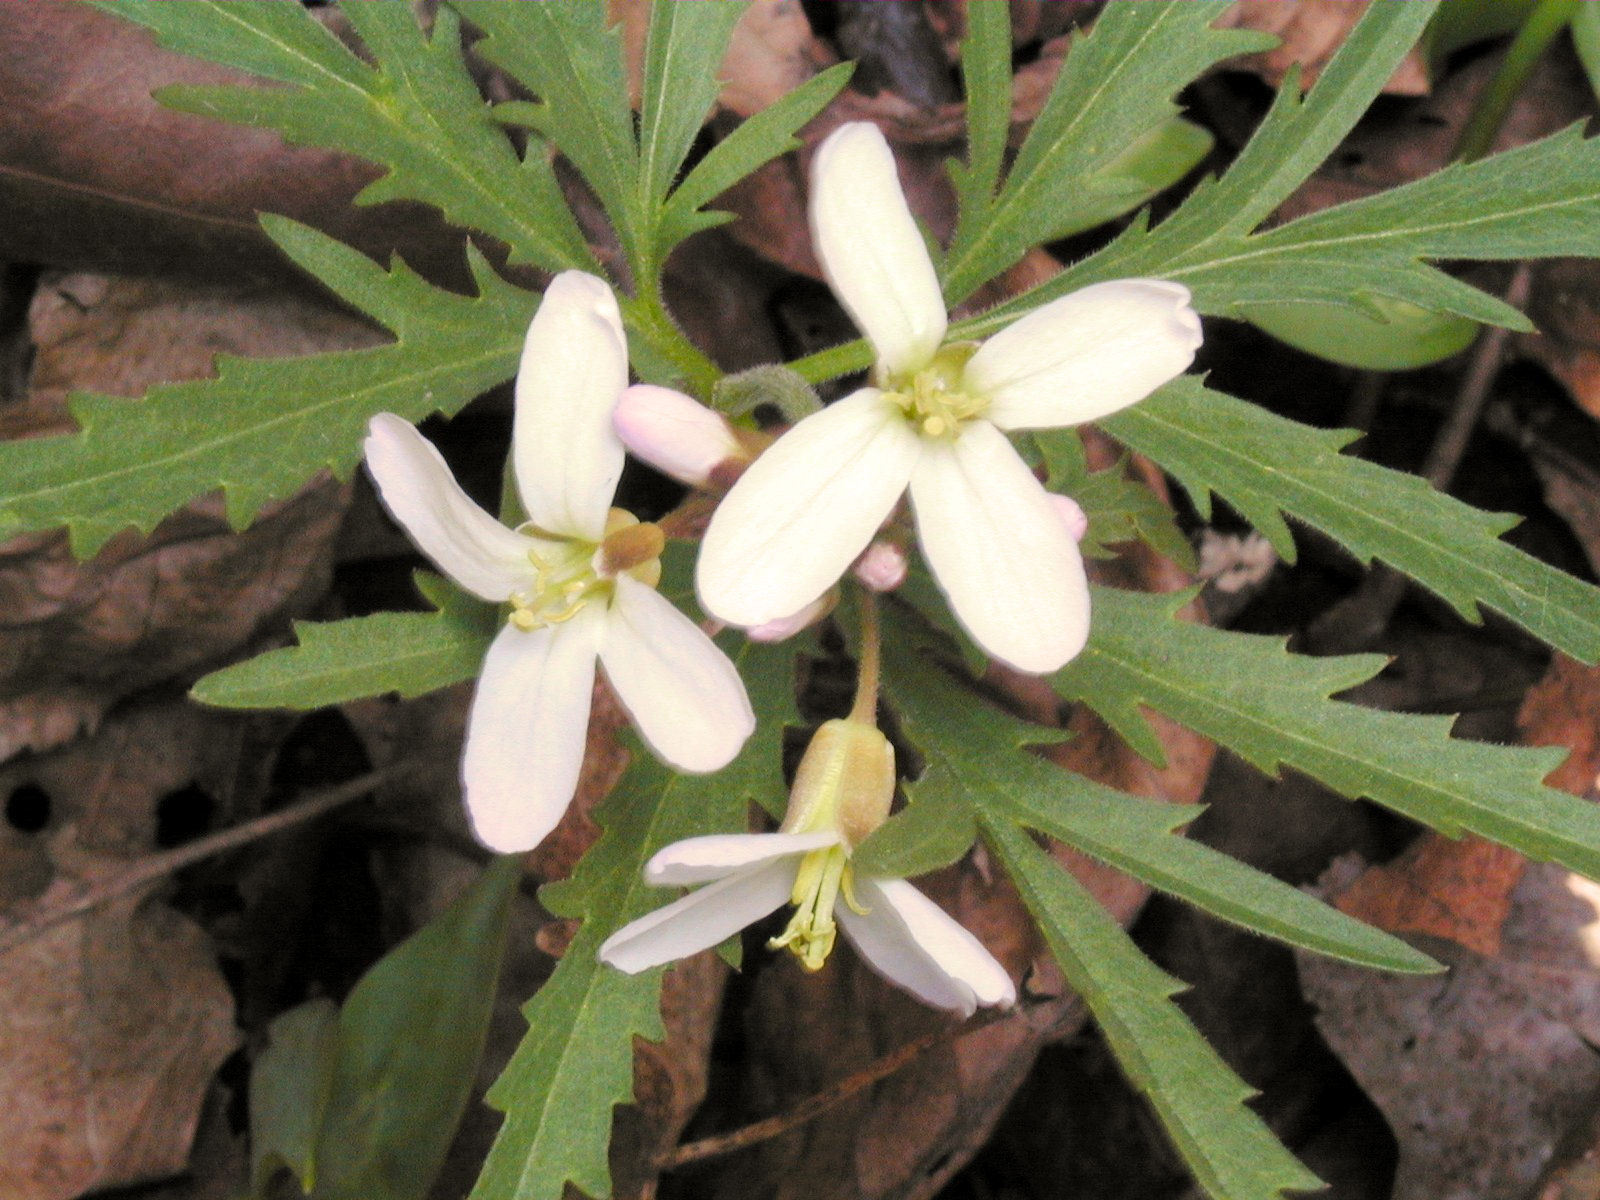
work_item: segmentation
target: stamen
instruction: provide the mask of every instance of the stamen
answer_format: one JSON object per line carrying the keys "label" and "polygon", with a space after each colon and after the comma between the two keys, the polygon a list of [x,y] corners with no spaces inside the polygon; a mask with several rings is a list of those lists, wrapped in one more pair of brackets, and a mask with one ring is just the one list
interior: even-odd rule
{"label": "stamen", "polygon": [[987,397],[968,395],[964,390],[964,366],[976,348],[975,344],[959,343],[943,347],[928,365],[912,373],[887,382],[884,397],[903,411],[910,422],[925,436],[933,438],[955,437],[963,423],[982,414],[990,406]]}
{"label": "stamen", "polygon": [[837,927],[832,914],[842,889],[851,911],[864,912],[854,901],[850,873],[848,849],[842,846],[832,846],[806,854],[802,860],[791,897],[796,909],[783,933],[768,942],[769,949],[787,948],[796,955],[805,969],[814,972],[822,968],[836,941]]}

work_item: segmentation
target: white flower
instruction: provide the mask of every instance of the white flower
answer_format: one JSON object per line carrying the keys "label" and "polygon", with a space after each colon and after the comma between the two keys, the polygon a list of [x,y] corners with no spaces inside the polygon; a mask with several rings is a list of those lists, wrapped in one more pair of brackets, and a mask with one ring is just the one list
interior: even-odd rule
{"label": "white flower", "polygon": [[610,506],[625,455],[611,425],[612,410],[627,381],[626,346],[614,297],[604,281],[571,271],[554,278],[528,331],[516,381],[512,468],[528,523],[515,531],[499,523],[464,494],[437,450],[406,421],[386,413],[373,418],[365,446],[368,466],[384,504],[421,550],[460,586],[485,600],[511,604],[509,619],[487,652],[470,714],[462,770],[465,800],[475,833],[491,849],[511,853],[536,846],[558,822],[574,793],[585,746],[596,658],[644,739],[658,756],[685,772],[710,772],[730,762],[755,725],[738,672],[697,625],[656,592],[662,531]]}
{"label": "white flower", "polygon": [[948,319],[933,266],[901,191],[892,154],[875,125],[853,122],[825,140],[815,157],[810,215],[814,246],[830,285],[877,354],[870,385],[798,423],[751,465],[718,508],[703,543],[696,582],[705,608],[728,623],[750,627],[796,611],[831,585],[865,548],[908,487],[923,551],[957,618],[989,654],[1027,672],[1052,672],[1080,651],[1088,634],[1088,587],[1075,538],[1053,510],[1048,494],[1009,443],[1005,432],[1072,425],[1101,417],[1136,402],[1189,366],[1202,335],[1185,288],[1162,280],[1126,280],[1093,285],[1036,309],[981,345],[944,343]]}
{"label": "white flower", "polygon": [[788,814],[779,833],[716,835],[688,839],[663,848],[645,866],[645,880],[655,886],[707,885],[617,931],[600,948],[600,960],[631,974],[710,948],[789,902],[797,908],[785,931],[769,945],[791,949],[808,970],[821,968],[840,930],[874,971],[933,1006],[971,1015],[979,1005],[1011,1006],[1017,997],[1009,975],[976,938],[904,879],[855,877],[850,861],[852,848],[885,818],[894,784],[893,750],[877,728],[852,719],[827,722],[818,732],[797,773]]}

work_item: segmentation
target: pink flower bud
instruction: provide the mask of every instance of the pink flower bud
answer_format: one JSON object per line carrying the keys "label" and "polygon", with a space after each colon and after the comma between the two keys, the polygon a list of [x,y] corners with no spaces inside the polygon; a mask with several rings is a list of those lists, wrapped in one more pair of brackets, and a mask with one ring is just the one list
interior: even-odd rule
{"label": "pink flower bud", "polygon": [[1077,502],[1068,497],[1051,493],[1050,499],[1060,519],[1074,538],[1081,542],[1088,529],[1089,521],[1087,515]]}
{"label": "pink flower bud", "polygon": [[889,592],[899,587],[905,580],[908,570],[908,559],[904,549],[889,542],[873,541],[857,560],[854,566],[854,573],[862,585],[875,592]]}
{"label": "pink flower bud", "polygon": [[729,460],[744,461],[749,457],[728,422],[722,416],[685,395],[669,388],[639,384],[624,390],[613,413],[613,427],[629,452],[675,479],[696,488],[705,486],[718,466]]}
{"label": "pink flower bud", "polygon": [[819,621],[832,611],[838,600],[837,590],[831,589],[820,597],[790,616],[773,620],[745,630],[747,637],[756,642],[773,643],[785,640]]}

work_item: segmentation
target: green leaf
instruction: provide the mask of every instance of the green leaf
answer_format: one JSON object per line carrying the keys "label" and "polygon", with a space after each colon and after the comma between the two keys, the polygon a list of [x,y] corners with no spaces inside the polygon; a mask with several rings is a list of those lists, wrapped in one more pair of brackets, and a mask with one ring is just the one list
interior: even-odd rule
{"label": "green leaf", "polygon": [[442,1163],[471,1093],[494,1002],[511,904],[521,875],[518,858],[496,859],[477,882],[433,921],[382,958],[357,984],[339,1012],[337,1061],[316,1144],[313,1200],[424,1200]]}
{"label": "green leaf", "polygon": [[422,32],[409,5],[350,3],[341,9],[375,61],[367,64],[297,5],[196,0],[177,6],[153,5],[137,0],[105,0],[101,7],[152,30],[163,47],[258,74],[285,87],[171,87],[158,94],[163,103],[197,114],[278,131],[289,142],[321,146],[356,155],[387,169],[356,198],[360,204],[403,199],[434,205],[452,222],[489,233],[510,246],[512,263],[528,262],[549,269],[599,269],[563,199],[548,158],[536,143],[520,162],[503,131],[487,117],[485,104],[463,61],[458,20],[448,8],[437,11],[430,34]]}
{"label": "green leaf", "polygon": [[493,111],[497,120],[517,119],[535,128],[575,165],[608,212],[631,256],[636,255],[641,214],[636,204],[635,182],[640,170],[618,28],[609,28],[605,4],[507,4],[499,0],[455,0],[452,6],[484,34],[474,51],[506,72],[531,91],[537,100],[498,105]]}
{"label": "green leaf", "polygon": [[1433,489],[1425,480],[1339,453],[1355,433],[1308,428],[1206,387],[1189,376],[1102,423],[1108,432],[1136,451],[1148,455],[1181,481],[1204,516],[1211,491],[1230,503],[1268,538],[1282,557],[1292,562],[1295,548],[1283,515],[1300,519],[1335,538],[1363,562],[1381,559],[1440,596],[1468,620],[1478,620],[1478,604],[1489,607],[1556,647],[1587,662],[1600,661],[1600,590],[1528,555],[1499,538],[1518,518],[1479,511]]}
{"label": "green leaf", "polygon": [[985,833],[1044,933],[1053,954],[1072,988],[1084,999],[1132,1083],[1146,1095],[1201,1187],[1215,1200],[1279,1200],[1285,1192],[1319,1190],[1322,1182],[1293,1158],[1245,1102],[1255,1094],[1228,1067],[1171,1000],[1184,986],[1150,962],[1080,884],[1012,824],[985,820]]}
{"label": "green leaf", "polygon": [[992,205],[1007,147],[1012,111],[1012,33],[1008,6],[978,4],[967,15],[968,33],[960,49],[967,122],[967,162],[950,162],[949,171],[957,192],[958,212],[969,224]]}
{"label": "green leaf", "polygon": [[1220,743],[1267,773],[1291,766],[1349,797],[1365,797],[1452,837],[1468,831],[1592,877],[1600,877],[1600,808],[1541,783],[1566,755],[1561,749],[1493,746],[1450,738],[1450,717],[1399,714],[1366,709],[1329,698],[1368,679],[1385,665],[1381,655],[1312,658],[1288,654],[1282,639],[1214,630],[1175,618],[1185,596],[1149,596],[1100,587],[1094,591],[1094,621],[1087,650],[1052,679],[1058,694],[1090,705],[1144,756],[1159,761],[1160,748],[1140,709],[1151,708]]}
{"label": "green leaf", "polygon": [[419,576],[419,587],[437,609],[427,613],[383,613],[325,623],[295,622],[296,646],[273,650],[203,677],[191,690],[191,697],[205,704],[228,708],[284,708],[307,711],[360,698],[395,693],[407,699],[475,677],[499,623],[496,610],[432,576]]}
{"label": "green leaf", "polygon": [[1033,433],[1048,469],[1047,488],[1077,501],[1090,520],[1080,547],[1086,557],[1109,558],[1118,553],[1111,547],[1138,539],[1191,572],[1196,568],[1194,549],[1177,524],[1174,511],[1143,483],[1128,476],[1126,461],[1097,472],[1089,472],[1081,439],[1075,431],[1068,429]]}
{"label": "green leaf", "polygon": [[712,4],[652,4],[643,73],[639,128],[641,202],[645,212],[652,216],[662,206],[722,88],[720,69],[734,28],[748,4],[728,0]]}
{"label": "green leaf", "polygon": [[660,219],[661,246],[670,247],[696,231],[724,222],[729,214],[702,211],[705,205],[771,160],[801,146],[795,132],[818,114],[842,89],[854,70],[854,63],[846,62],[828,68],[743,122],[717,144],[688,173],[668,199]]}
{"label": "green leaf", "polygon": [[449,413],[514,373],[521,340],[537,298],[500,280],[474,250],[469,252],[480,294],[470,298],[432,287],[400,263],[387,272],[358,252],[297,223],[274,217],[264,223],[285,251],[346,299],[386,325],[398,340],[382,347],[276,360],[218,357],[215,379],[155,386],[140,400],[80,392],[71,407],[81,433],[0,444],[0,537],[67,524],[75,553],[86,557],[126,527],[148,532],[170,512],[204,493],[223,487],[229,519],[241,528],[271,502],[287,498],[321,468],[346,477],[357,463],[367,423],[373,414],[389,410],[416,422],[434,411]]}
{"label": "green leaf", "polygon": [[[1372,5],[1322,71],[1314,88],[1302,99],[1294,72],[1286,78],[1271,109],[1251,140],[1220,179],[1201,183],[1173,215],[1153,231],[1137,222],[1111,244],[1035,288],[952,328],[952,337],[983,337],[1043,303],[1094,282],[1138,276],[1174,279],[1190,285],[1201,311],[1227,313],[1234,300],[1325,299],[1282,292],[1295,281],[1275,276],[1269,285],[1258,285],[1247,268],[1228,269],[1246,249],[1250,234],[1332,153],[1376,97],[1416,41],[1438,0],[1410,0],[1403,4]],[[1480,207],[1498,202],[1494,196],[1479,197]],[[1361,246],[1345,247],[1359,263]],[[1215,273],[1201,280],[1195,273],[1209,270]]]}
{"label": "green leaf", "polygon": [[1369,307],[1380,316],[1338,304],[1307,302],[1235,305],[1235,314],[1291,346],[1340,364],[1365,370],[1392,371],[1412,369],[1439,361],[1466,349],[1475,340],[1481,327],[1477,322],[1427,310],[1405,302],[1372,297]]}
{"label": "green leaf", "polygon": [[[1037,244],[1106,219],[1105,198],[1084,182],[1096,176],[1118,177],[1117,162],[1142,139],[1169,124],[1178,111],[1171,97],[1222,59],[1273,45],[1273,39],[1252,32],[1209,28],[1227,4],[1212,0],[1193,0],[1186,4],[1127,0],[1106,7],[1088,34],[1076,37],[1046,105],[1033,124],[997,194],[991,198],[999,123],[996,108],[982,105],[972,117],[973,169],[954,172],[962,211],[945,260],[945,294],[954,304]],[[1000,67],[997,29],[977,28],[966,49],[973,58],[968,81],[1008,97],[1010,72]],[[1126,205],[1111,207],[1110,216],[1134,206],[1148,193],[1135,191]]]}
{"label": "green leaf", "polygon": [[[1387,970],[1426,972],[1440,967],[1399,939],[1369,926],[1272,877],[1183,836],[1179,831],[1202,811],[1124,794],[1024,751],[1026,747],[1060,739],[1063,733],[1022,722],[982,703],[919,650],[931,631],[894,613],[885,677],[904,729],[927,762],[921,778],[907,785],[910,815],[930,805],[952,834],[956,828],[970,837],[975,822],[1013,824],[1042,831],[1154,887],[1246,929],[1346,961]],[[894,875],[945,865],[900,855],[921,847],[902,838],[880,841],[871,869]]]}
{"label": "green leaf", "polygon": [[632,1100],[632,1041],[635,1036],[657,1041],[665,1034],[658,1008],[663,967],[630,977],[597,961],[598,947],[613,931],[671,898],[643,883],[642,866],[659,847],[685,837],[744,828],[749,801],[781,791],[781,724],[793,714],[792,649],[747,643],[733,656],[749,686],[758,729],[731,767],[706,776],[677,775],[640,751],[620,785],[594,814],[604,832],[567,882],[546,887],[540,896],[551,913],[584,921],[552,977],[524,1008],[530,1030],[488,1098],[507,1115],[471,1200],[560,1200],[568,1181],[592,1197],[611,1194],[607,1154],[613,1107]]}
{"label": "green leaf", "polygon": [[281,1013],[268,1025],[268,1043],[251,1068],[249,1091],[250,1146],[252,1163],[251,1196],[263,1200],[278,1169],[291,1169],[305,1193],[315,1185],[315,1143],[331,1091],[338,1052],[338,1006],[327,998],[318,998]]}

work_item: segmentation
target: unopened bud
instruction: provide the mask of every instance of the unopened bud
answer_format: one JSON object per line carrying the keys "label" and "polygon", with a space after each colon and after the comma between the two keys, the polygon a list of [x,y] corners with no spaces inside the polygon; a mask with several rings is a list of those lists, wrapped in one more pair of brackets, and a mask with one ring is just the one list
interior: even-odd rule
{"label": "unopened bud", "polygon": [[742,466],[750,457],[730,424],[721,415],[681,393],[668,388],[643,384],[630,387],[622,393],[613,414],[613,427],[628,451],[676,480],[694,487],[704,487],[721,466],[731,461]]}
{"label": "unopened bud", "polygon": [[873,541],[857,560],[853,568],[856,578],[871,591],[882,593],[892,591],[901,586],[908,574],[908,558],[904,549],[890,542]]}
{"label": "unopened bud", "polygon": [[781,831],[787,833],[838,831],[852,848],[885,822],[890,810],[896,781],[894,747],[875,725],[853,719],[836,719],[825,722],[816,732],[797,769]]}
{"label": "unopened bud", "polygon": [[837,604],[838,594],[834,588],[793,614],[745,629],[746,636],[754,642],[771,643],[784,641],[821,620],[830,613]]}
{"label": "unopened bud", "polygon": [[1087,515],[1078,503],[1070,498],[1059,494],[1051,493],[1049,497],[1058,516],[1074,539],[1081,542],[1089,527],[1089,520]]}

